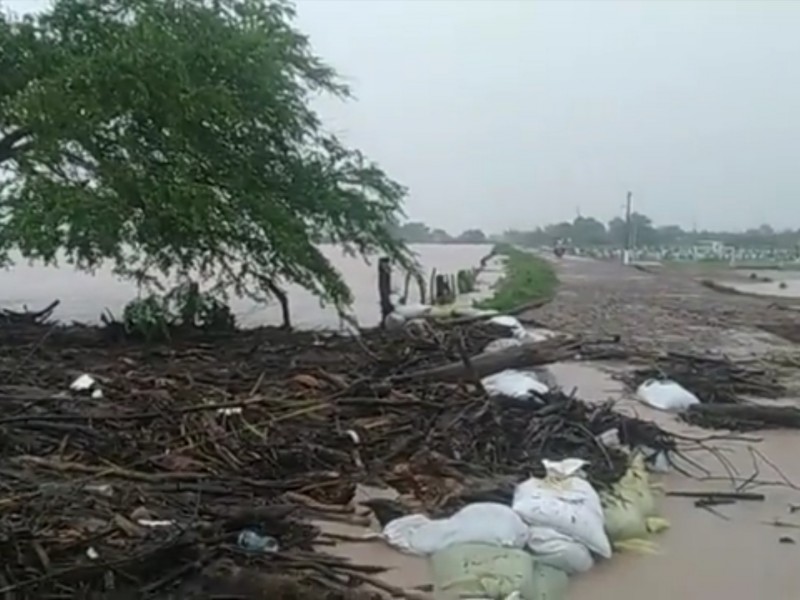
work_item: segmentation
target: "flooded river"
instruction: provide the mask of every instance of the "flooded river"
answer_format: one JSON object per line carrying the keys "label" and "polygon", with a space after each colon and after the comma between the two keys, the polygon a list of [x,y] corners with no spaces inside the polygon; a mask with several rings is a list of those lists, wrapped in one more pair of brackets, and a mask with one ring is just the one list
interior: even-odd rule
{"label": "flooded river", "polygon": [[[54,317],[63,321],[98,322],[101,313],[107,309],[117,316],[121,315],[124,305],[138,294],[135,284],[117,279],[109,269],[102,269],[93,275],[68,269],[28,265],[21,261],[10,270],[0,272],[0,307],[18,310],[25,306],[34,309],[42,308],[55,299],[62,300]],[[336,268],[342,272],[354,295],[353,310],[362,326],[374,325],[380,320],[377,290],[377,257],[369,263],[359,258],[347,257],[337,246],[324,246],[323,251]],[[491,251],[491,245],[430,245],[412,245],[426,274],[426,282],[433,268],[442,273],[453,273],[460,269],[477,266],[481,258]],[[340,324],[336,311],[330,307],[321,307],[318,299],[298,286],[288,286],[293,323],[298,328],[338,328]],[[231,306],[242,326],[280,324],[280,308],[276,302],[265,306],[246,299],[231,298]],[[405,276],[398,272],[393,279],[393,288],[402,290]],[[412,285],[411,299],[415,299],[416,288]]]}

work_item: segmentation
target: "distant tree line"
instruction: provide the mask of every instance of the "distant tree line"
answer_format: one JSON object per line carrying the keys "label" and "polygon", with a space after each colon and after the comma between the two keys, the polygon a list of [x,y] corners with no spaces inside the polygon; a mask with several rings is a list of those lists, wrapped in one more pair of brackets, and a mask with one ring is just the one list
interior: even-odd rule
{"label": "distant tree line", "polygon": [[[697,231],[688,231],[676,225],[668,225],[656,226],[648,216],[634,212],[631,216],[631,232],[633,243],[637,247],[672,246],[686,246],[707,240],[716,240],[731,246],[742,248],[796,248],[800,242],[800,230],[789,230],[777,231],[767,224],[741,232],[703,230]],[[628,234],[628,228],[624,219],[618,217],[613,219],[606,224],[592,217],[579,216],[571,222],[565,221],[530,230],[509,230],[503,233],[502,240],[524,246],[552,245],[557,239],[570,239],[573,245],[583,247],[604,246],[624,248]]]}
{"label": "distant tree line", "polygon": [[459,234],[454,236],[442,229],[432,229],[422,222],[414,221],[401,224],[396,224],[393,229],[393,235],[400,241],[411,244],[422,244],[426,243],[443,244],[449,243],[460,244],[479,244],[491,242],[484,232],[479,229],[468,229]]}

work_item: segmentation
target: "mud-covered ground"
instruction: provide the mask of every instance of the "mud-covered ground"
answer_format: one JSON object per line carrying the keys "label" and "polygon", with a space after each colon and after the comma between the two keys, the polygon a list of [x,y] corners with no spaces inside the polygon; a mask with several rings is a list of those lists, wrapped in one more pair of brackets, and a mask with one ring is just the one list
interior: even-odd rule
{"label": "mud-covered ground", "polygon": [[782,308],[769,299],[716,292],[699,284],[700,277],[690,271],[663,269],[655,273],[642,271],[616,263],[569,257],[555,262],[561,283],[555,301],[526,315],[542,322],[553,329],[582,334],[608,333],[621,334],[626,341],[632,341],[645,347],[682,351],[686,350],[720,352],[735,356],[761,355],[777,349],[787,349],[787,340],[765,331],[765,327],[791,339],[795,331],[800,330],[800,313]]}

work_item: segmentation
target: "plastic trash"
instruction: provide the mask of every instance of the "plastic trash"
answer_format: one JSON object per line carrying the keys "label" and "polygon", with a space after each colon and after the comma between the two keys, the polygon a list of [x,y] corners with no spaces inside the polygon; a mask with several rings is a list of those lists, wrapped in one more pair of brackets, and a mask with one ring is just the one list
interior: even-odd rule
{"label": "plastic trash", "polygon": [[537,395],[542,395],[549,392],[548,386],[540,381],[534,373],[530,372],[511,369],[507,369],[498,373],[482,378],[481,383],[490,396],[504,396],[521,399],[531,398]]}
{"label": "plastic trash", "polygon": [[487,321],[490,323],[505,328],[509,329],[512,334],[516,337],[516,336],[524,334],[525,329],[521,322],[515,317],[507,315],[498,315],[492,317]]}
{"label": "plastic trash", "polygon": [[580,459],[571,458],[561,461],[542,461],[547,475],[541,479],[533,477],[518,485],[514,492],[512,507],[528,525],[550,528],[581,543],[594,553],[608,559],[611,555],[611,545],[605,532],[603,510],[599,496],[590,483],[579,475],[586,462]]}
{"label": "plastic trash", "polygon": [[455,544],[472,543],[480,543],[503,547],[523,548],[529,537],[529,530],[521,518],[508,506],[497,503],[475,503],[466,506],[449,518],[441,519],[431,519],[421,514],[412,514],[391,521],[383,528],[383,537],[392,546],[404,552],[419,555],[430,555]]}
{"label": "plastic trash", "polygon": [[594,563],[590,552],[584,545],[553,529],[542,527],[532,527],[527,547],[541,563],[554,567],[568,574],[573,574],[587,571],[591,569]]}
{"label": "plastic trash", "polygon": [[431,305],[419,304],[408,304],[406,305],[398,304],[394,306],[393,313],[407,320],[409,320],[425,316],[431,312],[433,308]]}
{"label": "plastic trash", "polygon": [[255,553],[273,553],[279,551],[279,544],[277,540],[270,536],[261,535],[255,531],[248,529],[241,531],[237,539],[238,545],[244,550]]}
{"label": "plastic trash", "polygon": [[646,538],[652,533],[657,533],[669,527],[669,523],[658,516],[656,501],[646,468],[643,455],[637,453],[632,459],[629,467],[624,476],[609,490],[602,493],[601,497],[606,531],[615,548],[648,551],[654,550],[656,546]]}
{"label": "plastic trash", "polygon": [[637,396],[646,404],[654,408],[665,411],[674,412],[679,412],[687,409],[691,406],[700,403],[699,399],[692,393],[674,381],[664,380],[649,379],[642,383],[637,390]]}
{"label": "plastic trash", "polygon": [[524,343],[535,343],[547,341],[551,337],[541,331],[523,328],[521,331],[515,331],[515,338]]}
{"label": "plastic trash", "polygon": [[490,353],[499,352],[514,347],[521,346],[523,342],[516,338],[502,338],[489,342],[484,348],[483,352]]}
{"label": "plastic trash", "polygon": [[456,544],[434,554],[429,560],[434,584],[434,595],[437,600],[485,599],[498,600],[563,600],[566,596],[568,580],[565,573],[542,563],[535,557],[524,550],[474,544]]}
{"label": "plastic trash", "polygon": [[73,381],[70,385],[70,390],[78,392],[83,392],[91,390],[96,384],[95,379],[91,376],[87,374],[82,374]]}

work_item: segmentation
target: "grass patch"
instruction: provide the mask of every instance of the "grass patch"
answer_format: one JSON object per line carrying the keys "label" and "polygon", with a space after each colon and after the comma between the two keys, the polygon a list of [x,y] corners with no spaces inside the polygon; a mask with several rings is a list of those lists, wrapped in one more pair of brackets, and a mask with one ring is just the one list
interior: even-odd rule
{"label": "grass patch", "polygon": [[492,297],[475,303],[477,307],[487,309],[494,309],[502,312],[511,310],[532,302],[552,298],[558,283],[558,279],[552,265],[545,260],[531,253],[519,250],[507,244],[499,244],[493,249],[493,254],[506,256],[505,270],[504,274],[494,287],[494,293]]}

